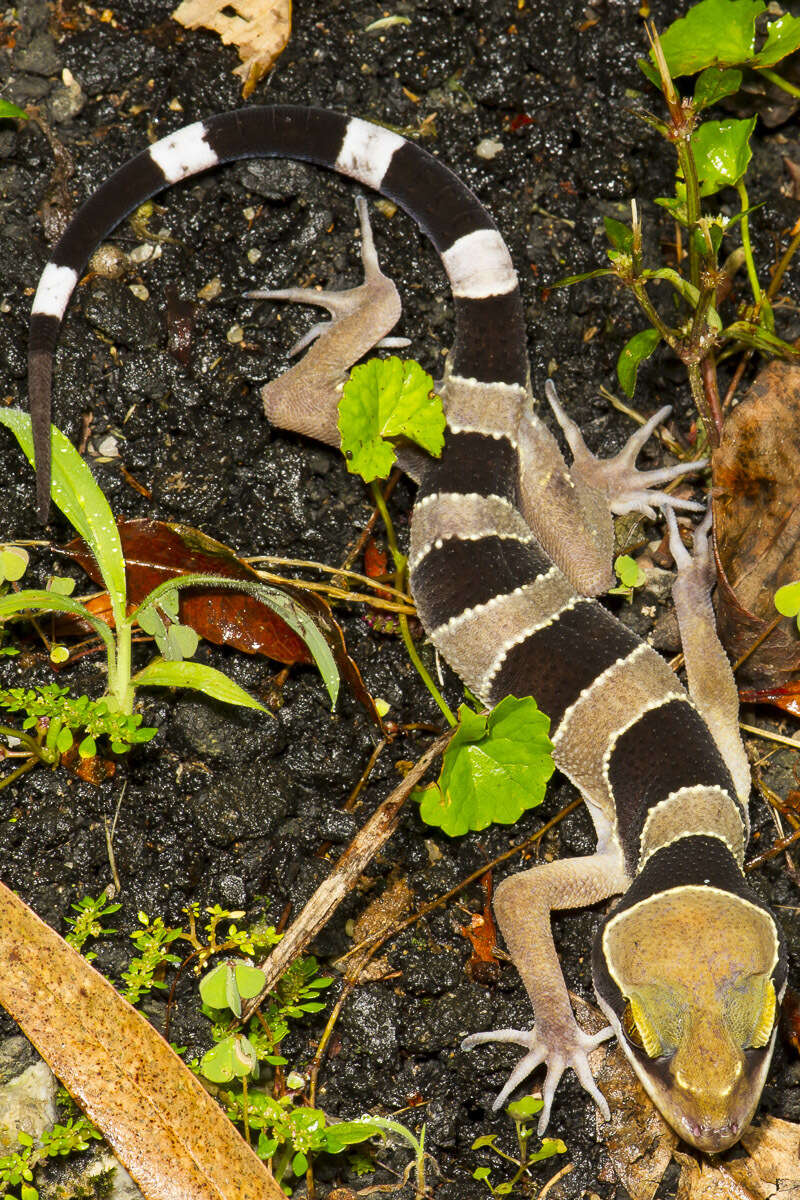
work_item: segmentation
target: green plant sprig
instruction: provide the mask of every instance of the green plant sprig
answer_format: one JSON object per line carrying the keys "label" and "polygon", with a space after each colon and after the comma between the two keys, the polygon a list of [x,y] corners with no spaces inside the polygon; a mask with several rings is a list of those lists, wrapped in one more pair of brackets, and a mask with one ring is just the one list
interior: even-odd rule
{"label": "green plant sprig", "polygon": [[505,1196],[511,1194],[516,1186],[532,1165],[558,1154],[566,1153],[567,1147],[561,1139],[544,1138],[539,1151],[531,1152],[529,1145],[534,1133],[534,1127],[528,1122],[543,1108],[543,1100],[529,1096],[508,1105],[507,1111],[514,1121],[518,1148],[518,1157],[508,1154],[496,1144],[497,1134],[486,1135],[474,1140],[472,1150],[488,1149],[516,1168],[512,1177],[494,1186],[490,1180],[491,1166],[479,1166],[473,1173],[474,1179],[484,1182],[492,1196]]}
{"label": "green plant sprig", "polygon": [[[638,114],[674,147],[677,160],[675,196],[656,199],[687,232],[688,277],[671,268],[647,270],[642,262],[640,222],[634,205],[631,226],[605,218],[611,266],[561,279],[558,287],[609,274],[632,293],[652,327],[634,335],[620,353],[616,370],[625,393],[632,395],[639,366],[663,340],[684,363],[695,403],[711,446],[718,445],[723,421],[716,384],[716,365],[719,354],[746,347],[796,362],[800,351],[776,335],[770,301],[778,284],[762,289],[752,252],[749,219],[752,212],[745,180],[751,157],[750,139],[757,119],[701,121],[703,110],[739,89],[744,65],[763,72],[800,45],[800,18],[784,17],[767,25],[767,41],[759,52],[755,52],[755,19],[766,8],[761,0],[702,0],[660,36],[650,27],[651,57],[638,65],[660,90],[668,112],[667,121],[645,112]],[[717,293],[740,263],[744,263],[752,295],[752,306],[725,327],[717,310]],[[664,320],[648,295],[648,287],[659,280],[670,284],[678,294],[683,316],[677,322]],[[741,211],[732,220],[703,214],[702,202],[728,186],[738,193]],[[739,223],[742,247],[723,268],[718,260],[722,239]],[[692,97],[681,97],[673,81],[676,76],[698,74]],[[800,243],[796,236],[782,261],[782,274]]]}
{"label": "green plant sprig", "polygon": [[39,1144],[35,1144],[31,1135],[19,1131],[17,1138],[18,1149],[0,1156],[0,1196],[6,1200],[38,1200],[39,1192],[33,1182],[35,1169],[47,1158],[62,1157],[88,1149],[92,1140],[102,1140],[102,1136],[89,1119],[81,1115],[42,1132]]}

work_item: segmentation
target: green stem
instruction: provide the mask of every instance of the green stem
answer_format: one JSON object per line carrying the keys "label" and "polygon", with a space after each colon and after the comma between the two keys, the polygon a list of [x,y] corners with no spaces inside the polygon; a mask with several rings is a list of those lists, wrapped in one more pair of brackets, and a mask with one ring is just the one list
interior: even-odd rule
{"label": "green stem", "polygon": [[133,710],[134,688],[131,681],[132,649],[132,623],[130,618],[126,618],[118,624],[116,632],[116,650],[108,648],[108,691],[115,701],[119,712],[130,716]]}
{"label": "green stem", "polygon": [[760,73],[773,84],[794,97],[800,97],[800,88],[786,80],[778,74],[770,69],[766,68],[760,68]]}
{"label": "green stem", "polygon": [[11,773],[0,781],[0,790],[8,786],[41,762],[46,760],[32,756],[31,758],[11,772]]}
{"label": "green stem", "polygon": [[[408,655],[428,690],[450,726],[456,726],[456,719],[421,660],[411,636],[407,616],[403,613],[399,613],[398,618],[401,636]],[[374,480],[370,485],[374,502],[382,518],[387,534],[387,540],[394,562],[397,588],[403,587],[407,570],[407,561],[398,546],[394,529],[380,486]]]}
{"label": "green stem", "polygon": [[686,197],[690,278],[693,285],[699,289],[700,281],[700,270],[697,244],[694,236],[700,216],[700,197],[699,184],[693,152],[689,139],[683,139],[678,142],[677,149],[679,164],[686,186]]}
{"label": "green stem", "polygon": [[653,326],[660,334],[662,338],[671,349],[676,350],[679,339],[677,338],[674,330],[667,326],[650,300],[646,292],[645,286],[639,279],[632,283],[632,289],[637,302]]}
{"label": "green stem", "polygon": [[757,312],[760,311],[763,301],[762,295],[754,264],[750,239],[748,210],[749,206],[748,196],[744,182],[741,180],[735,185],[740,198],[742,210],[741,219],[741,234],[747,272]]}

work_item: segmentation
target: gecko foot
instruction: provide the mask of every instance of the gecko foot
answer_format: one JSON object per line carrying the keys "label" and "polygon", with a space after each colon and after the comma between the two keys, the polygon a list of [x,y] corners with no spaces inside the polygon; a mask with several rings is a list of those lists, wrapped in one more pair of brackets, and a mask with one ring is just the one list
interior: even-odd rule
{"label": "gecko foot", "polygon": [[567,415],[560,403],[553,382],[548,380],[545,386],[545,392],[552,410],[564,434],[573,456],[570,473],[607,497],[611,512],[618,515],[637,510],[653,520],[656,515],[654,505],[703,512],[703,506],[693,501],[676,498],[666,492],[651,490],[656,486],[702,468],[709,462],[705,459],[649,471],[640,471],[634,466],[637,456],[656,428],[664,421],[671,411],[669,406],[663,407],[640,428],[631,435],[622,450],[610,459],[598,459],[587,447],[577,425]]}
{"label": "gecko foot", "polygon": [[[388,283],[380,268],[369,219],[367,203],[364,197],[360,196],[355,200],[361,228],[361,254],[364,271],[364,283],[356,287],[339,291],[304,288],[294,288],[252,291],[245,294],[250,299],[287,301],[325,308],[331,316],[331,320],[316,323],[292,346],[288,353],[293,358],[318,338],[329,332],[334,326],[353,314],[363,312],[367,298],[364,291],[371,285],[379,287]],[[410,345],[409,339],[398,337],[383,337],[372,344],[381,347],[398,347]]]}
{"label": "gecko foot", "polygon": [[566,1068],[573,1069],[585,1091],[591,1096],[606,1121],[610,1119],[610,1111],[606,1100],[595,1084],[588,1061],[588,1053],[613,1035],[613,1030],[608,1027],[593,1035],[587,1035],[574,1023],[568,1035],[550,1039],[546,1035],[540,1036],[535,1027],[529,1031],[505,1029],[473,1034],[462,1040],[461,1049],[468,1050],[489,1042],[513,1043],[521,1046],[528,1051],[517,1064],[493,1104],[493,1111],[497,1111],[521,1082],[542,1063],[546,1063],[546,1075],[542,1090],[543,1105],[538,1124],[538,1135],[543,1135],[548,1125],[555,1091]]}

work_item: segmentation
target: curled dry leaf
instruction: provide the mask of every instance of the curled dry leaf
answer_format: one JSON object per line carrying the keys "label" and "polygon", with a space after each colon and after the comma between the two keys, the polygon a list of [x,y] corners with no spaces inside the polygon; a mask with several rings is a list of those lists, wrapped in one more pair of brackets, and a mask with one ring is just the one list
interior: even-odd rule
{"label": "curled dry leaf", "polygon": [[[719,582],[717,591],[718,625],[723,642],[734,661],[743,655],[777,615],[772,601],[778,588],[800,578],[800,366],[774,361],[764,367],[744,398],[725,421],[722,443],[712,459],[715,544]],[[748,658],[738,673],[739,682],[756,688],[786,685],[800,670],[800,640],[795,622],[785,619]]]}
{"label": "curled dry leaf", "polygon": [[201,27],[214,30],[224,43],[235,45],[243,62],[234,72],[244,79],[243,96],[249,96],[286,46],[291,32],[291,0],[184,0],[173,13],[173,18],[187,28],[195,29]]}
{"label": "curled dry leaf", "polygon": [[87,1114],[95,1122],[149,1200],[283,1200],[283,1193],[269,1172],[199,1082],[145,1018],[10,890],[0,883],[0,1001]]}

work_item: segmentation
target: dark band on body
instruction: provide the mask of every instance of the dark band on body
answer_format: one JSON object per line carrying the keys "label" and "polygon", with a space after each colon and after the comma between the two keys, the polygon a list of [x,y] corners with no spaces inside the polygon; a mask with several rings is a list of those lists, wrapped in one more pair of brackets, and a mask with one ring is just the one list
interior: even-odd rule
{"label": "dark band on body", "polygon": [[429,468],[423,475],[418,500],[432,492],[450,492],[488,496],[499,496],[514,503],[517,497],[518,460],[516,449],[507,438],[477,433],[453,433],[448,431],[442,456],[439,460],[430,460]]}
{"label": "dark band on body", "polygon": [[449,539],[431,547],[411,574],[411,585],[422,624],[429,630],[435,629],[463,612],[532,582],[551,569],[551,562],[534,543],[523,543],[514,538],[489,536],[476,539]]}
{"label": "dark band on body", "polygon": [[620,838],[627,852],[638,854],[641,832],[649,810],[672,793],[682,788],[705,785],[721,787],[735,798],[735,789],[729,772],[707,727],[693,706],[679,697],[647,711],[618,737],[609,756],[608,781],[614,797]]}
{"label": "dark band on body", "polygon": [[494,704],[507,695],[522,696],[533,695],[540,709],[551,717],[551,732],[555,731],[565,712],[604,670],[629,654],[639,643],[639,639],[618,622],[601,606],[591,600],[581,598],[570,608],[555,616],[550,623],[531,633],[516,645],[510,648],[491,685],[491,699]]}

